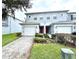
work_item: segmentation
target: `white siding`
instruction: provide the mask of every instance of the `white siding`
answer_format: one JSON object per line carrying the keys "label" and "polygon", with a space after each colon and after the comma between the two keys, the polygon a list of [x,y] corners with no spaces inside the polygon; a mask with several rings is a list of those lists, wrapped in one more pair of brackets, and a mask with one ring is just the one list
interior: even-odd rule
{"label": "white siding", "polygon": [[[67,21],[68,20],[67,17],[68,19],[68,14],[65,12],[61,12],[59,13],[44,13],[34,14],[30,14],[26,15],[27,19],[26,20],[33,22],[46,23],[50,23],[60,21]],[[56,18],[58,19],[53,19],[54,16],[58,17]],[[34,20],[34,17],[37,17],[37,20]],[[40,17],[43,17],[42,21],[41,19],[40,21]],[[47,19],[47,17],[50,17],[50,19]],[[30,19],[29,17],[30,15]],[[64,15],[61,15],[62,14]]]}
{"label": "white siding", "polygon": [[22,31],[21,25],[18,23],[22,23],[21,22],[17,20],[12,18],[12,17],[9,16],[8,19],[8,26],[2,26],[2,34],[7,34],[11,33],[20,32]]}

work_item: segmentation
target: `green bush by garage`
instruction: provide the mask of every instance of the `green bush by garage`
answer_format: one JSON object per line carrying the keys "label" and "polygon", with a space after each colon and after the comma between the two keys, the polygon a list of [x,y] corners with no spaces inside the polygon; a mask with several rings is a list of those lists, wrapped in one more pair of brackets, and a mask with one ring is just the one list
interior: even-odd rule
{"label": "green bush by garage", "polygon": [[43,38],[44,37],[45,38],[49,38],[48,34],[43,34],[37,33],[36,32],[35,37],[39,37]]}
{"label": "green bush by garage", "polygon": [[49,39],[44,38],[40,38],[36,37],[35,39],[34,37],[34,42],[37,43],[47,43],[47,40]]}
{"label": "green bush by garage", "polygon": [[37,33],[36,32],[35,37],[39,37],[43,38],[43,34]]}

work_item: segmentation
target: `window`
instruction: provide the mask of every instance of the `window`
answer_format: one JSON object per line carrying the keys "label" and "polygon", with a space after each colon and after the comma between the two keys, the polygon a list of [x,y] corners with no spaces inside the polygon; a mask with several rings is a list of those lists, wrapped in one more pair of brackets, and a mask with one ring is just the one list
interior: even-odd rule
{"label": "window", "polygon": [[75,25],[74,28],[75,29],[76,29]]}
{"label": "window", "polygon": [[63,16],[63,14],[60,15]]}
{"label": "window", "polygon": [[54,15],[53,19],[57,19],[56,15],[55,17]]}
{"label": "window", "polygon": [[38,26],[35,27],[38,28]]}
{"label": "window", "polygon": [[50,19],[50,17],[47,17],[47,19]]}
{"label": "window", "polygon": [[71,15],[71,20],[75,20],[76,18],[76,16],[75,15]]}
{"label": "window", "polygon": [[40,17],[40,20],[44,19],[42,18],[44,17]]}
{"label": "window", "polygon": [[29,18],[31,17],[30,15]]}
{"label": "window", "polygon": [[73,17],[74,21],[76,18],[77,17]]}
{"label": "window", "polygon": [[58,26],[54,27],[57,28],[57,27]]}
{"label": "window", "polygon": [[35,20],[37,20],[36,16],[34,19]]}
{"label": "window", "polygon": [[73,20],[76,20],[76,15],[73,15]]}
{"label": "window", "polygon": [[73,20],[73,15],[71,15],[71,20]]}
{"label": "window", "polygon": [[8,26],[8,20],[6,19],[2,19],[2,26]]}

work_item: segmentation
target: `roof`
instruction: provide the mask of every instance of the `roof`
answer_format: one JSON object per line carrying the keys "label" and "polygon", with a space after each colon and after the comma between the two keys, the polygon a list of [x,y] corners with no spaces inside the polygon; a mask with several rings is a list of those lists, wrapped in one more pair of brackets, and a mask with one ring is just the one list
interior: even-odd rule
{"label": "roof", "polygon": [[34,14],[45,13],[53,13],[64,12],[68,12],[70,10],[61,10],[57,11],[50,11],[38,12],[28,12],[24,14]]}
{"label": "roof", "polygon": [[70,12],[67,14],[76,14],[76,12]]}

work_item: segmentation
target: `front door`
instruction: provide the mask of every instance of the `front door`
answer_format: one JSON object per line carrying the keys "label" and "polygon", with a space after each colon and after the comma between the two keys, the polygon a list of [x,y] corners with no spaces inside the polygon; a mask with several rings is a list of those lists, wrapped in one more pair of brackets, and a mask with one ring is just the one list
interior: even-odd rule
{"label": "front door", "polygon": [[44,26],[39,26],[40,30],[40,33],[43,33],[44,29]]}
{"label": "front door", "polygon": [[46,26],[46,33],[50,33],[50,26]]}

